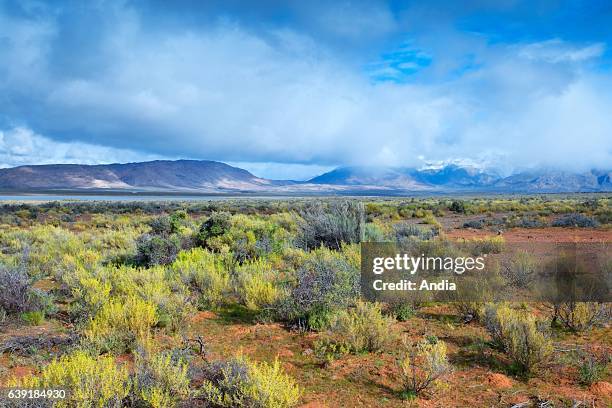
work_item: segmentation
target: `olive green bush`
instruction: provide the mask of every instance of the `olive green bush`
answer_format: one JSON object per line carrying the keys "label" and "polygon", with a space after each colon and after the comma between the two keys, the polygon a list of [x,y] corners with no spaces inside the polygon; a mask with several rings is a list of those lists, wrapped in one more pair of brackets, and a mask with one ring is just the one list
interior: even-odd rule
{"label": "olive green bush", "polygon": [[367,352],[376,352],[382,350],[394,340],[394,336],[393,325],[396,319],[382,315],[381,305],[376,303],[371,303],[358,301],[353,308],[338,311],[331,316],[321,337],[321,342],[320,347],[333,344],[336,348],[340,348],[354,353]]}
{"label": "olive green bush", "polygon": [[300,395],[300,390],[295,381],[283,372],[277,359],[271,364],[264,362],[260,363],[252,362],[245,357],[240,356],[231,360],[211,363],[206,367],[204,383],[197,393],[197,399],[204,402],[206,406],[220,408],[289,408],[297,405]]}

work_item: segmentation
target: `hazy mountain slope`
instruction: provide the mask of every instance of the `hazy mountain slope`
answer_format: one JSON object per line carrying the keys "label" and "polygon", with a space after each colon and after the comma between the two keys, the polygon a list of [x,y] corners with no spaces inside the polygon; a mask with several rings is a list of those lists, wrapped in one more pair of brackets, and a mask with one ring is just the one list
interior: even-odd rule
{"label": "hazy mountain slope", "polygon": [[153,190],[202,190],[206,191],[219,190],[243,190],[258,189],[269,186],[273,182],[258,178],[247,171],[218,162],[210,161],[180,160],[176,161],[156,161],[136,163],[101,165],[55,165],[23,166],[7,169],[0,169],[0,188],[17,190],[24,189],[130,189]]}
{"label": "hazy mountain slope", "polygon": [[319,184],[356,186],[371,186],[392,188],[408,190],[421,190],[431,188],[424,183],[414,178],[412,169],[406,168],[378,167],[341,167],[316,177],[308,181],[308,183]]}
{"label": "hazy mountain slope", "polygon": [[471,167],[464,167],[452,164],[439,168],[420,169],[402,168],[355,167],[342,167],[311,179],[308,183],[332,185],[365,186],[382,188],[401,189],[412,191],[430,190],[437,191],[475,191],[516,192],[571,192],[612,191],[611,172],[594,170],[586,173],[575,173],[547,170],[543,170],[518,173],[504,178],[493,172]]}
{"label": "hazy mountain slope", "polygon": [[591,172],[581,173],[575,173],[556,171],[522,172],[497,181],[493,186],[494,189],[502,191],[541,192],[579,192],[602,191],[612,191],[611,175],[611,171],[602,171],[592,170]]}
{"label": "hazy mountain slope", "polygon": [[328,193],[355,194],[395,195],[410,192],[575,192],[612,191],[611,171],[593,171],[580,174],[548,170],[524,172],[503,178],[494,173],[475,168],[450,165],[439,168],[420,169],[383,167],[342,167],[316,177],[306,182],[278,181],[259,178],[245,170],[215,161],[180,160],[174,161],[160,160],[147,162],[103,165],[76,165],[72,164],[25,166],[0,170],[0,189],[7,191],[64,190],[94,190],[165,191],[211,193],[252,192],[284,194],[324,194]]}

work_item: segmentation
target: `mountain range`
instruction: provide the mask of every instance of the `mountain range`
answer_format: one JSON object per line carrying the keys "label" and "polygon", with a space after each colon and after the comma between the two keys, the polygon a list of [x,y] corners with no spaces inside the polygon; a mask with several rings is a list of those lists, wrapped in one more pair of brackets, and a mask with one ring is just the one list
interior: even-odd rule
{"label": "mountain range", "polygon": [[0,169],[0,190],[7,192],[59,191],[138,192],[223,193],[294,194],[352,194],[397,195],[404,193],[485,192],[512,192],[535,193],[612,191],[612,171],[593,170],[583,173],[549,170],[521,172],[504,177],[495,172],[474,167],[451,164],[435,168],[418,169],[405,167],[341,167],[313,178],[307,181],[271,180],[258,177],[243,169],[214,161],[184,160],[158,160],[154,161],[122,164],[94,165],[67,164],[33,165]]}

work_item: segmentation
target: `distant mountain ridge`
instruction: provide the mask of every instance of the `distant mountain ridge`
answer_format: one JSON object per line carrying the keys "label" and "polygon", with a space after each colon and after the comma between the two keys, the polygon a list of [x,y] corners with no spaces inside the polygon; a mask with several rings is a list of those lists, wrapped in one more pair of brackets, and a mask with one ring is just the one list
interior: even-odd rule
{"label": "distant mountain ridge", "polygon": [[612,171],[593,170],[583,173],[573,173],[561,171],[547,170],[520,172],[504,178],[496,172],[480,169],[473,167],[450,164],[439,168],[431,169],[365,167],[341,167],[311,179],[309,183],[322,184],[362,186],[367,185],[403,189],[410,191],[475,191],[510,192],[589,192],[612,191]]}
{"label": "distant mountain ridge", "polygon": [[23,166],[0,170],[0,188],[10,190],[50,189],[55,190],[89,189],[116,190],[132,189],[147,191],[193,191],[212,192],[258,190],[274,185],[273,181],[259,178],[245,170],[216,161],[179,160],[175,161],[159,160],[155,161],[121,164],[95,165],[85,165],[67,164]]}
{"label": "distant mountain ridge", "polygon": [[612,192],[612,171],[593,170],[583,173],[547,170],[521,172],[504,178],[495,172],[474,167],[451,164],[437,168],[416,169],[405,167],[368,167],[364,166],[340,167],[304,182],[265,179],[256,176],[246,170],[219,162],[203,160],[157,160],[146,162],[100,165],[59,164],[22,166],[0,170],[0,190],[25,192],[46,190],[61,191],[119,191],[152,192],[226,193],[299,194],[349,194],[398,195],[404,193],[485,192],[518,193],[591,192]]}

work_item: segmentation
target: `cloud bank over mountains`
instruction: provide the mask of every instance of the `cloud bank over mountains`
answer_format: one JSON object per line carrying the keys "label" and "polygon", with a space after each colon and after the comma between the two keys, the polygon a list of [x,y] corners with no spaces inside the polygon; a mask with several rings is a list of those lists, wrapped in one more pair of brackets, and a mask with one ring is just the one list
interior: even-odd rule
{"label": "cloud bank over mountains", "polygon": [[571,4],[555,10],[543,3],[510,2],[492,7],[470,1],[460,8],[453,2],[416,3],[405,6],[387,2],[319,3],[295,6],[279,3],[208,2],[195,11],[182,3],[146,2],[24,2],[19,5],[0,1],[0,165],[7,166],[58,162],[105,163],[180,157],[252,164],[246,169],[260,169],[265,177],[289,178],[293,175],[305,178],[337,165],[421,166],[438,161],[467,160],[508,168],[544,166],[576,170],[608,167],[612,161],[612,81],[609,44],[612,12],[606,3],[586,10]]}

